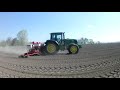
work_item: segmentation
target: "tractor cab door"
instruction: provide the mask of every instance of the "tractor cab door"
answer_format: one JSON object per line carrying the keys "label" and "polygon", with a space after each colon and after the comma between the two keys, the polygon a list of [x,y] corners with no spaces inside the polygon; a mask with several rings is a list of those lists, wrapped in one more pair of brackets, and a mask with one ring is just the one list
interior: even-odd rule
{"label": "tractor cab door", "polygon": [[60,50],[64,50],[65,46],[65,39],[64,41],[65,38],[64,33],[51,33],[51,37],[50,40],[54,40],[58,42],[60,47]]}
{"label": "tractor cab door", "polygon": [[62,38],[62,36],[61,35],[57,35],[56,38],[58,39],[56,39],[59,44],[61,44]]}
{"label": "tractor cab door", "polygon": [[60,50],[65,50],[65,38],[64,33],[60,33],[62,34],[57,36],[58,37],[59,47],[60,45]]}

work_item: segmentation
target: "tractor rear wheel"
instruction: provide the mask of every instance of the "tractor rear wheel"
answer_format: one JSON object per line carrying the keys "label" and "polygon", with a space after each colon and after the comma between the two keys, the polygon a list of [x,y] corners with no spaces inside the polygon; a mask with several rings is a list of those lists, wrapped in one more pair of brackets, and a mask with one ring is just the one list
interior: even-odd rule
{"label": "tractor rear wheel", "polygon": [[47,54],[52,55],[57,53],[59,49],[58,50],[58,45],[56,43],[52,42],[48,42],[45,47],[45,50]]}
{"label": "tractor rear wheel", "polygon": [[79,50],[78,46],[73,44],[71,45],[70,45],[68,49],[70,55],[71,54],[77,54]]}

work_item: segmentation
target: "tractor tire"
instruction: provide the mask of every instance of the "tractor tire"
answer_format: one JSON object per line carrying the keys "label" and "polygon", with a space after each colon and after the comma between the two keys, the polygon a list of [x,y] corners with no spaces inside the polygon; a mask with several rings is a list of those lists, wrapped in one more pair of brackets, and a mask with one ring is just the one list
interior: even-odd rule
{"label": "tractor tire", "polygon": [[45,46],[41,46],[40,50],[41,54],[42,55],[46,55],[45,48]]}
{"label": "tractor tire", "polygon": [[48,55],[52,55],[56,54],[59,50],[58,45],[56,43],[52,42],[48,42],[47,44],[46,42],[45,49],[45,50]]}
{"label": "tractor tire", "polygon": [[79,51],[79,47],[77,45],[73,44],[71,44],[68,49],[69,54],[77,54]]}

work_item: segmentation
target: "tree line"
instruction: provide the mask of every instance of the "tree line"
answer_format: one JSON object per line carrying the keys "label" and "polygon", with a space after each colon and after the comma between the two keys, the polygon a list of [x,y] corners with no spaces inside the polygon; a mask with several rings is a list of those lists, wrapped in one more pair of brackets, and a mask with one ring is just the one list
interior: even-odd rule
{"label": "tree line", "polygon": [[[18,32],[16,37],[15,38],[9,37],[5,40],[0,41],[0,46],[23,46],[27,44],[28,42],[28,34],[27,30],[22,30]],[[101,42],[97,41],[99,42],[95,42],[91,39],[81,37],[83,38],[79,39],[78,38],[78,43],[82,45],[87,44],[98,44]]]}
{"label": "tree line", "polygon": [[82,45],[87,44],[100,44],[102,42],[98,41],[96,42],[94,41],[92,40],[94,39],[83,38],[83,37],[80,39],[78,39],[78,43]]}
{"label": "tree line", "polygon": [[16,37],[15,38],[9,37],[5,40],[0,41],[0,46],[23,46],[27,44],[28,42],[28,35],[27,30],[22,30],[18,32]]}

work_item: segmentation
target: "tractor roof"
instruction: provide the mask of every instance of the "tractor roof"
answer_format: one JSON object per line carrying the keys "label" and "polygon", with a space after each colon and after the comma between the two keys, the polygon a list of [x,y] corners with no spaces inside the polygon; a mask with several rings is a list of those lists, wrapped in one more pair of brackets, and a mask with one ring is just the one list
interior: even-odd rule
{"label": "tractor roof", "polygon": [[53,32],[49,34],[61,33],[66,33],[64,32]]}

